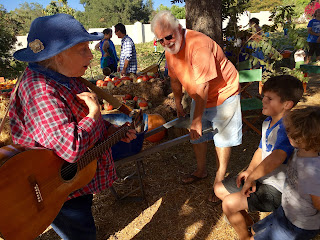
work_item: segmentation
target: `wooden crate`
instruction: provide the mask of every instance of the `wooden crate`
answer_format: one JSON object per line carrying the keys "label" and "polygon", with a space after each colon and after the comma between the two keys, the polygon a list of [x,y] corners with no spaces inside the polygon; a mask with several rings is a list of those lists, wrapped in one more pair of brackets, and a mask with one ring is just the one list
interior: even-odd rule
{"label": "wooden crate", "polygon": [[142,74],[147,74],[145,73],[150,72],[157,73],[158,72],[158,68],[159,68],[158,64],[154,64],[150,66],[141,71]]}

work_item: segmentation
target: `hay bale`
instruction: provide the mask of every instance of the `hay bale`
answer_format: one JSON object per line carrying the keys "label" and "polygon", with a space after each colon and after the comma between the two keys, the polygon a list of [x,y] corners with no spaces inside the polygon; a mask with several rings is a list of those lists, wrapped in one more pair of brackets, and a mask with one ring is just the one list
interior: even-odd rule
{"label": "hay bale", "polygon": [[[8,116],[7,116],[5,121],[4,126],[0,135],[0,147],[2,147],[6,145],[12,144],[11,132],[10,123]],[[7,109],[9,101],[9,99],[3,99],[1,100],[0,109],[0,120],[1,122],[3,118]]]}
{"label": "hay bale", "polygon": [[143,112],[148,113],[156,113],[162,116],[166,121],[167,122],[175,118],[176,116],[176,111],[173,109],[165,105],[160,105],[152,109],[149,109]]}
{"label": "hay bale", "polygon": [[121,95],[130,94],[134,96],[136,96],[143,97],[145,100],[150,101],[153,103],[156,103],[161,99],[165,97],[163,87],[164,87],[164,83],[160,80],[155,80],[152,82],[148,82],[132,83],[127,85],[123,85],[119,87],[116,87],[109,91],[110,94],[115,95]]}

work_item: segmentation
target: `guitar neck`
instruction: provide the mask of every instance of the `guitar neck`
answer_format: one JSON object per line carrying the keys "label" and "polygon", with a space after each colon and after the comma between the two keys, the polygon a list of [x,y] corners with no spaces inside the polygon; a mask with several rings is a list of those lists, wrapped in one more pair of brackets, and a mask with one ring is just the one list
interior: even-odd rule
{"label": "guitar neck", "polygon": [[99,143],[95,146],[87,151],[80,159],[78,162],[78,165],[81,169],[88,165],[91,162],[97,158],[102,155],[111,147],[117,143],[123,138],[125,137],[128,130],[132,128],[133,127],[126,125],[122,125],[118,130],[105,140],[103,142]]}

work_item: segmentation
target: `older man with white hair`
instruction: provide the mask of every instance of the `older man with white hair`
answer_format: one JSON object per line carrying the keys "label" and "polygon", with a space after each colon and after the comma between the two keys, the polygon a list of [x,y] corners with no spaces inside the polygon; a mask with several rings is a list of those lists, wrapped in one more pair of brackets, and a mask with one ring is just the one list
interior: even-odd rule
{"label": "older man with white hair", "polygon": [[[192,173],[182,179],[183,184],[190,184],[207,177],[206,159],[207,149],[207,141],[214,139],[216,154],[216,160],[217,170],[214,184],[223,180],[225,175],[231,152],[231,147],[241,144],[242,140],[242,127],[241,112],[239,90],[240,89],[238,72],[234,66],[226,57],[221,48],[217,43],[207,36],[199,32],[187,29],[183,29],[176,18],[172,15],[170,11],[161,11],[154,18],[151,24],[151,28],[158,40],[165,50],[172,90],[174,94],[178,117],[185,115],[181,102],[183,93],[182,86],[192,99],[190,135],[197,162],[197,169]],[[202,136],[202,129],[211,126],[219,131],[214,135],[210,133]],[[213,191],[208,201],[219,202]]]}

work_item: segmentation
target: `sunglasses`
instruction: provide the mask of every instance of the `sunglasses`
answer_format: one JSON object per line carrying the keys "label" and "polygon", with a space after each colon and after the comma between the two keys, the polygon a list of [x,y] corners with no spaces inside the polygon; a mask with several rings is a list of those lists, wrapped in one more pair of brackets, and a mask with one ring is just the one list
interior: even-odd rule
{"label": "sunglasses", "polygon": [[164,39],[169,41],[170,40],[173,38],[173,34],[171,34],[163,38],[157,40],[157,43],[158,41],[161,45],[162,44],[164,43]]}

